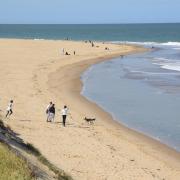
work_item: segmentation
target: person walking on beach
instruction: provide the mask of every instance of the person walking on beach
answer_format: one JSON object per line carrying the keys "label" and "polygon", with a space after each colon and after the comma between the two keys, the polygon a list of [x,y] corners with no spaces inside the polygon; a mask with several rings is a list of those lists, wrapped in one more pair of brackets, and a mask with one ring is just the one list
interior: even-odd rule
{"label": "person walking on beach", "polygon": [[65,51],[63,47],[62,49],[62,54],[63,56]]}
{"label": "person walking on beach", "polygon": [[68,113],[68,109],[66,105],[65,105],[61,112],[62,116],[63,124],[64,128],[66,124],[66,120]]}
{"label": "person walking on beach", "polygon": [[54,122],[55,112],[55,104],[51,104],[53,105],[49,108],[49,116],[48,121],[53,122]]}
{"label": "person walking on beach", "polygon": [[10,100],[10,101],[7,108],[6,119],[9,115],[9,118],[13,113],[13,109],[12,111],[13,105],[13,100]]}
{"label": "person walking on beach", "polygon": [[46,109],[47,118],[47,122],[49,122],[49,118],[50,114],[49,110],[52,106],[53,104],[54,103],[50,102]]}

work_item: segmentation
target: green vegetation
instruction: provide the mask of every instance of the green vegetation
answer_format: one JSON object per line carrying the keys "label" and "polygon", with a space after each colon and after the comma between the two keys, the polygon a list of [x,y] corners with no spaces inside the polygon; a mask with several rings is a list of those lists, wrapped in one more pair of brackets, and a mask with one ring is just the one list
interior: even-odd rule
{"label": "green vegetation", "polygon": [[0,179],[3,180],[33,180],[32,174],[25,161],[19,157],[9,149],[9,147],[3,143],[0,142]]}
{"label": "green vegetation", "polygon": [[[31,180],[35,179],[36,175],[36,173],[29,169],[27,163],[19,157],[14,153],[11,150],[10,146],[0,142],[0,180]],[[31,144],[27,143],[27,144],[23,142],[23,140],[17,137],[15,133],[12,131],[10,127],[4,125],[3,121],[0,120],[0,135],[4,136],[5,137],[15,145],[15,144],[26,152],[33,155],[43,164],[48,167],[50,171],[54,172],[56,175],[58,180],[71,180],[73,179],[62,170],[58,168],[48,161],[40,152],[40,151]]]}

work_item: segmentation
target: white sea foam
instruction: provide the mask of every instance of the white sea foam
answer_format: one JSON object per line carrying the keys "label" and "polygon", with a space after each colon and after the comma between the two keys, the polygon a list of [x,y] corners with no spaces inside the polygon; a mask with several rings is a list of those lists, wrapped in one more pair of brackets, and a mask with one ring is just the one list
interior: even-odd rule
{"label": "white sea foam", "polygon": [[162,45],[173,46],[179,46],[180,48],[180,42],[168,42],[166,43],[162,43]]}
{"label": "white sea foam", "polygon": [[160,46],[171,46],[177,48],[175,47],[179,48],[178,47],[180,48],[180,42],[167,42],[163,43],[157,42],[140,42],[126,41],[114,41],[111,43],[120,44],[132,44],[136,45],[151,46],[155,46],[159,47]]}
{"label": "white sea foam", "polygon": [[152,45],[150,46],[157,44],[157,45],[160,43],[152,42],[140,42],[126,41],[114,41],[111,43],[118,44],[129,44],[142,45]]}
{"label": "white sea foam", "polygon": [[179,71],[180,71],[180,65],[172,64],[165,64],[167,65],[162,65],[161,68],[170,70]]}
{"label": "white sea foam", "polygon": [[33,40],[37,41],[40,40],[44,40],[46,39],[41,39],[36,38]]}
{"label": "white sea foam", "polygon": [[[161,75],[170,74],[167,72],[154,72],[140,71],[130,71],[130,73],[132,73],[136,74],[137,73],[147,75]],[[161,64],[156,64],[158,65],[159,65]],[[157,63],[153,63],[155,64]]]}
{"label": "white sea foam", "polygon": [[175,61],[175,62],[172,63],[172,61],[168,59],[167,60],[166,62],[154,63],[152,64],[158,65],[162,68],[165,69],[177,71],[180,71],[180,62]]}
{"label": "white sea foam", "polygon": [[170,59],[159,57],[161,58],[153,58],[154,61],[167,61],[165,62],[170,61]]}

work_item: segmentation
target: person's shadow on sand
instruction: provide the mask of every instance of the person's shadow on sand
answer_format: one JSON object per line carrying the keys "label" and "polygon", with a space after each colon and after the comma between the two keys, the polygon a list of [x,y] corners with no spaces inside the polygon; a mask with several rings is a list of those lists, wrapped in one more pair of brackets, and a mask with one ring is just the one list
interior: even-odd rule
{"label": "person's shadow on sand", "polygon": [[[79,128],[90,128],[90,126],[85,126],[77,125],[73,123],[66,123],[66,127],[70,127]],[[55,124],[61,124],[62,125],[64,123],[60,122],[55,122]]]}

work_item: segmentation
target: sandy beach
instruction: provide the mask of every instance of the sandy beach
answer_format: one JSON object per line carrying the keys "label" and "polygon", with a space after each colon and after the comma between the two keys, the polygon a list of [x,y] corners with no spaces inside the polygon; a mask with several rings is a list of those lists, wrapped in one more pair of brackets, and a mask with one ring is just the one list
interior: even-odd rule
{"label": "sandy beach", "polygon": [[[25,141],[31,143],[40,150],[45,157],[55,165],[71,175],[74,179],[81,180],[142,180],[160,179],[163,180],[176,180],[180,179],[180,153],[154,140],[127,128],[114,121],[110,115],[102,110],[95,104],[90,102],[80,95],[82,87],[80,76],[90,65],[116,57],[123,55],[145,51],[142,47],[126,45],[120,45],[100,43],[95,43],[95,47],[91,47],[91,43],[68,41],[34,40],[0,39],[0,104],[1,114],[4,116],[9,99],[14,99],[14,113],[12,117],[3,120]],[[45,111],[46,107],[51,100],[56,104],[56,115],[54,123],[47,123]],[[60,112],[57,110],[62,108],[66,104],[69,108],[73,118],[68,117],[67,123],[67,127],[62,127]],[[83,120],[85,116],[88,117],[95,117],[96,121],[94,125],[90,125]],[[69,56],[62,55],[62,48],[69,52]],[[72,55],[75,50],[77,55]],[[110,50],[104,50],[107,46]]]}

